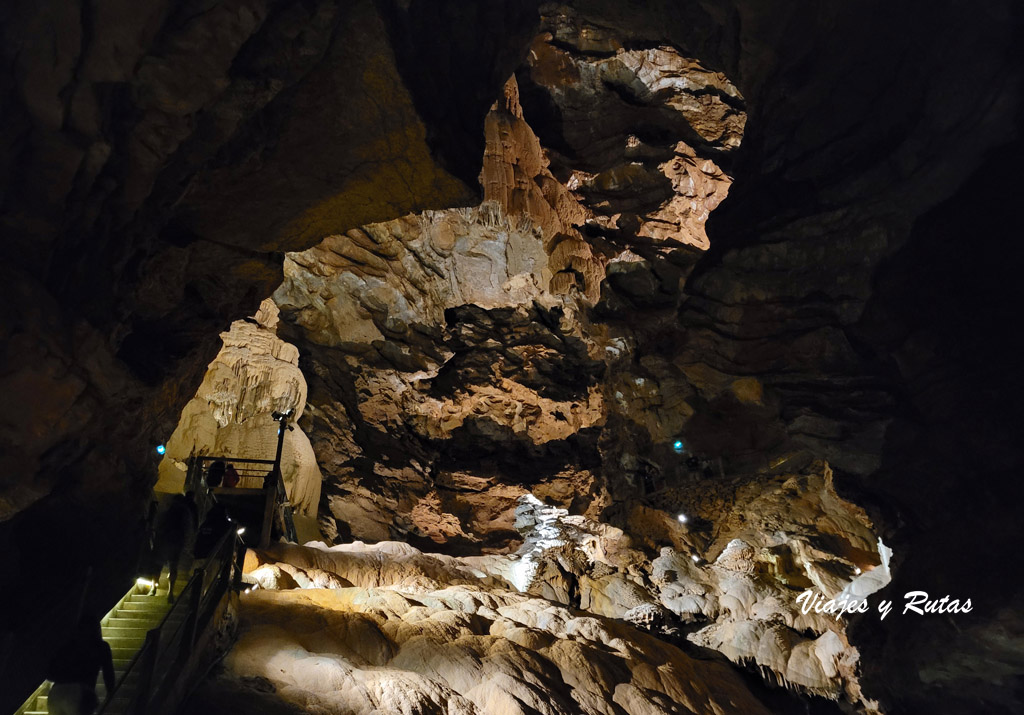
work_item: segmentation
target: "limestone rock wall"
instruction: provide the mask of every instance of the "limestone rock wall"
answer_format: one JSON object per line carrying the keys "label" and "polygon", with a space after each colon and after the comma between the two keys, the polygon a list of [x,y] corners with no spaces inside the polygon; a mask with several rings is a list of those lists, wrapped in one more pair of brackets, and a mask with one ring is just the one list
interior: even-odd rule
{"label": "limestone rock wall", "polygon": [[[169,433],[219,347],[216,337],[233,320],[252,312],[281,280],[281,251],[307,248],[329,233],[427,208],[474,203],[482,147],[481,120],[532,36],[536,17],[529,3],[491,3],[473,13],[391,3],[242,1],[223,3],[105,3],[100,9],[75,0],[13,4],[4,11],[0,71],[9,93],[0,122],[4,284],[12,288],[5,322],[4,393],[25,404],[43,380],[46,395],[3,428],[3,474],[0,518],[7,519],[60,484],[64,489],[110,475],[102,489],[118,487],[130,473],[134,491],[144,494],[153,473],[148,458],[157,435]],[[441,122],[435,102],[461,113],[460,123]],[[443,74],[453,84],[425,89],[416,83]],[[437,34],[448,37],[444,54],[421,38]]]}
{"label": "limestone rock wall", "polygon": [[[463,683],[476,683],[489,658],[476,647],[485,644],[519,659],[519,646],[533,648],[542,660],[520,668],[542,678],[548,660],[561,672],[562,682],[534,683],[555,702],[555,712],[597,711],[658,712],[669,705],[649,691],[661,692],[699,712],[687,690],[696,682],[725,684],[717,667],[704,659],[696,672],[680,671],[676,647],[691,643],[718,650],[735,663],[753,665],[770,679],[801,692],[857,704],[865,712],[875,712],[878,704],[866,699],[858,682],[860,654],[847,637],[845,617],[802,611],[796,597],[811,587],[831,598],[872,575],[881,575],[862,597],[888,584],[887,557],[876,550],[871,522],[863,511],[835,495],[831,470],[820,464],[808,473],[782,476],[754,502],[741,501],[715,529],[716,542],[703,546],[699,513],[673,527],[678,547],[665,547],[653,560],[637,547],[643,543],[620,529],[546,505],[530,494],[518,499],[516,526],[524,538],[515,554],[462,557],[423,553],[403,542],[279,545],[247,555],[245,581],[254,592],[242,595],[243,635],[228,657],[227,676],[207,683],[201,701],[258,677],[270,680],[279,698],[308,707],[369,707],[381,697],[357,660],[369,651],[379,653],[373,678],[404,668],[427,678],[409,683],[408,697],[433,701],[435,686],[450,687],[469,702],[447,695],[470,712],[488,712],[500,702]],[[624,646],[591,650],[585,675],[573,673],[578,664],[562,661],[560,639],[577,640],[584,622],[587,634],[610,632]],[[486,629],[432,635],[410,628],[408,618],[389,610],[397,604],[417,608],[416,623],[448,622],[452,616],[436,612],[454,609]],[[371,614],[377,630],[357,631],[338,625],[333,646],[310,643],[300,613],[318,622],[341,623],[356,613]],[[523,700],[536,709],[535,701],[523,693],[519,675],[496,682],[501,703]],[[676,664],[660,683],[672,692],[635,681],[645,679],[652,648],[655,662]],[[763,705],[735,700],[734,684],[723,712],[749,712]],[[621,675],[609,675],[603,652],[624,654]],[[300,654],[295,660],[268,657],[270,648]],[[422,661],[408,654],[405,634],[412,634]],[[313,661],[338,674],[327,685]],[[349,692],[360,692],[371,704],[352,705]],[[631,700],[634,685],[648,696],[638,701]],[[454,659],[438,655],[453,648],[462,655]]]}
{"label": "limestone rock wall", "polygon": [[[440,308],[444,321],[390,327],[378,305],[366,343],[321,349],[291,326],[311,391],[304,421],[322,466],[342,485],[320,505],[339,529],[468,550],[516,548],[516,501],[527,488],[549,504],[638,533],[647,550],[672,543],[672,504],[644,504],[637,494],[694,480],[709,505],[724,505],[808,455],[829,458],[839,494],[865,507],[894,551],[893,578],[900,588],[947,592],[973,583],[979,604],[970,618],[856,627],[865,679],[891,711],[1018,712],[1019,585],[1004,576],[1019,541],[1011,506],[1020,503],[1019,405],[1024,399],[1013,335],[1019,296],[1020,241],[1010,240],[1020,191],[1021,15],[1011,0],[996,0],[979,13],[959,2],[708,2],[584,0],[540,4],[515,2],[269,2],[102,4],[52,0],[7,3],[2,14],[0,143],[0,271],[7,301],[0,315],[0,388],[9,405],[0,418],[0,543],[24,587],[2,613],[37,614],[53,593],[31,576],[57,550],[101,584],[118,584],[134,558],[124,547],[156,471],[153,447],[170,432],[202,379],[230,321],[250,313],[281,280],[281,251],[302,251],[322,239],[428,208],[477,205],[482,164],[484,192],[514,227],[527,215],[547,259],[533,302]],[[18,622],[10,682],[34,688],[40,666],[27,617]],[[455,431],[440,438],[423,406],[453,408]],[[537,444],[536,409],[551,409],[541,432],[576,424],[583,429]],[[676,440],[711,462],[692,471],[671,447]],[[721,465],[735,497],[702,480]],[[93,596],[99,612],[118,594],[101,586]]]}
{"label": "limestone rock wall", "polygon": [[[717,133],[701,150],[725,156],[736,147],[742,127],[741,97],[727,79],[665,49],[648,59],[634,52],[620,52],[612,70],[566,54],[590,80],[564,90],[571,106],[607,104],[620,110],[601,145],[619,144],[608,156],[577,156],[574,162],[592,169],[603,161],[609,171],[678,172],[665,190],[636,196],[631,232],[610,228],[607,198],[588,190],[577,173],[566,174],[566,159],[539,142],[521,108],[518,80],[512,77],[486,119],[482,182],[485,200],[478,208],[424,213],[326,238],[318,247],[286,257],[284,284],[275,292],[287,336],[302,348],[312,391],[306,425],[329,483],[323,511],[326,533],[373,539],[403,538],[445,544],[456,550],[504,548],[518,539],[512,527],[514,499],[529,490],[576,509],[596,513],[609,503],[609,492],[633,489],[645,464],[640,456],[645,447],[674,439],[693,411],[684,372],[650,355],[639,369],[635,362],[645,338],[625,321],[610,326],[607,316],[633,302],[658,305],[654,320],[667,327],[685,275],[706,242],[701,226],[727,190],[729,178],[709,160],[673,142],[646,154],[631,131],[668,112],[670,127]],[[706,116],[695,110],[709,89],[729,94],[732,107]],[[633,87],[641,105],[625,104],[599,75]],[[545,35],[535,45],[534,53],[558,53]],[[655,224],[660,232],[652,253],[646,249]],[[636,193],[644,178],[615,190]],[[671,267],[660,266],[666,254],[676,256]],[[574,121],[597,125],[591,113]],[[679,221],[656,219],[667,210]],[[607,238],[597,238],[589,226],[598,226]],[[645,230],[638,223],[642,203]]]}
{"label": "limestone rock wall", "polygon": [[[237,698],[239,690],[261,691],[267,705],[283,702],[329,712],[422,709],[462,713],[521,712],[566,713],[619,712],[642,713],[674,712],[681,704],[693,712],[769,712],[724,664],[693,659],[676,648],[618,621],[581,612],[510,591],[481,570],[481,559],[455,559],[422,554],[404,544],[350,545],[331,547],[275,547],[273,567],[303,575],[328,568],[342,581],[334,589],[260,590],[242,595],[240,639],[227,657],[224,675],[206,682],[189,704],[193,712],[203,712],[226,696]],[[246,578],[252,582],[268,565],[255,568]]]}
{"label": "limestone rock wall", "polygon": [[[180,492],[184,486],[188,457],[212,455],[230,457],[273,460],[276,453],[279,425],[271,413],[293,411],[295,421],[301,416],[306,404],[306,382],[298,366],[299,356],[297,348],[277,337],[278,309],[270,299],[264,301],[254,318],[233,323],[230,330],[222,334],[223,347],[209,367],[196,394],[183,410],[179,423],[165,444],[166,452],[160,464],[156,491]],[[300,428],[285,432],[281,468],[288,496],[296,513],[315,519],[319,505],[322,477],[309,439]]]}

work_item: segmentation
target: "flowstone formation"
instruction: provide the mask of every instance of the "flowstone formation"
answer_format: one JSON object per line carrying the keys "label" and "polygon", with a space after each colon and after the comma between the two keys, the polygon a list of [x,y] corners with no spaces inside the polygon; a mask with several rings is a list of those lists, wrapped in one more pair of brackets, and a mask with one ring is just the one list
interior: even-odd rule
{"label": "flowstone formation", "polygon": [[836,496],[827,465],[813,472],[782,477],[757,500],[729,513],[717,538],[726,544],[697,558],[682,529],[679,548],[666,547],[652,560],[624,531],[547,505],[530,495],[522,497],[515,512],[524,543],[515,554],[456,557],[425,553],[401,542],[280,545],[247,554],[240,636],[220,676],[206,683],[192,706],[200,712],[242,692],[246,697],[339,713],[432,708],[441,712],[646,713],[677,712],[757,712],[768,711],[722,663],[696,657],[691,644],[717,649],[734,662],[754,665],[769,678],[801,692],[857,703],[868,713],[877,706],[862,697],[857,679],[858,653],[846,637],[844,620],[827,613],[802,612],[796,597],[809,587],[833,598],[873,573],[874,589],[889,581],[885,561],[875,549],[869,520],[861,510]]}
{"label": "flowstone formation", "polygon": [[189,703],[191,713],[220,712],[231,703],[247,702],[265,712],[318,712],[323,713],[432,712],[465,715],[509,713],[620,713],[721,712],[768,713],[726,664],[691,659],[676,648],[615,621],[587,616],[546,601],[503,592],[487,593],[471,587],[452,587],[411,592],[385,587],[310,591],[258,592],[242,597],[240,640],[224,664],[229,674],[205,684]]}
{"label": "flowstone formation", "polygon": [[[905,230],[889,199],[877,199],[868,218],[826,205],[807,221],[766,222],[760,243],[736,236],[715,254],[705,226],[729,192],[746,126],[745,101],[737,87],[670,44],[642,42],[583,20],[569,9],[546,8],[541,33],[485,119],[481,205],[422,213],[346,231],[285,259],[285,281],[273,296],[282,313],[282,335],[299,347],[311,394],[303,423],[326,478],[319,514],[322,533],[340,548],[352,539],[395,540],[462,558],[472,569],[420,574],[433,590],[453,584],[484,591],[517,590],[604,618],[624,620],[669,642],[710,649],[778,684],[873,713],[881,708],[861,679],[868,661],[841,618],[800,610],[795,597],[809,589],[827,598],[870,595],[890,582],[890,554],[868,514],[854,503],[863,477],[878,470],[894,397],[876,376],[856,329],[872,296],[872,275]],[[263,588],[341,588],[354,581],[327,563],[310,564],[292,554],[251,574]],[[840,474],[811,458],[833,458]],[[816,241],[823,233],[836,239],[831,249]]]}
{"label": "flowstone formation", "polygon": [[[301,416],[306,404],[306,382],[298,366],[299,354],[295,347],[277,337],[278,309],[272,301],[266,299],[254,317],[234,322],[229,330],[221,335],[224,346],[210,365],[196,394],[184,409],[177,427],[165,444],[166,451],[160,465],[160,475],[155,491],[179,493],[184,489],[188,457],[210,455],[231,458],[273,460],[276,454],[279,424],[273,413],[291,413],[295,421]],[[320,495],[322,476],[308,438],[299,428],[285,431],[282,453],[281,471],[289,499],[297,514],[312,519],[316,518]]]}
{"label": "flowstone formation", "polygon": [[[284,284],[274,293],[286,337],[300,346],[311,395],[303,424],[327,478],[320,514],[322,532],[331,540],[396,540],[453,554],[516,553],[513,561],[495,555],[488,572],[512,588],[721,652],[736,663],[755,665],[772,682],[875,709],[858,684],[859,653],[833,617],[800,613],[794,598],[806,588],[836,597],[865,569],[889,575],[866,513],[836,495],[830,468],[812,464],[778,427],[775,398],[756,377],[731,375],[710,367],[678,320],[690,271],[709,243],[703,225],[729,189],[728,167],[744,130],[743,100],[731,82],[669,47],[632,50],[560,18],[534,43],[529,58],[487,116],[482,180],[486,200],[477,208],[421,213],[326,238],[318,247],[286,256]],[[544,106],[560,106],[559,135],[547,121],[548,145],[533,132],[524,104],[543,115]],[[282,566],[263,575],[265,585],[324,582]]]}
{"label": "flowstone formation", "polygon": [[[728,191],[729,177],[719,166],[740,143],[743,125],[742,98],[728,80],[668,47],[647,51],[621,49],[604,60],[560,49],[549,32],[535,41],[524,75],[511,78],[486,119],[482,182],[485,200],[479,207],[419,214],[329,237],[315,248],[286,257],[285,281],[273,296],[282,311],[284,335],[300,347],[312,395],[304,424],[328,479],[322,513],[324,534],[371,539],[403,538],[426,547],[432,542],[456,551],[503,550],[518,541],[513,527],[515,499],[528,491],[562,507],[595,516],[614,498],[636,493],[645,474],[677,469],[645,454],[675,438],[695,409],[683,366],[643,346],[650,340],[678,340],[672,320],[688,270],[707,244],[703,223]],[[520,105],[520,80],[570,108],[588,106],[590,114],[566,115],[566,126],[600,132],[600,137],[567,136],[558,150],[541,145]],[[638,326],[632,308],[648,314]]]}
{"label": "flowstone formation", "polygon": [[[543,505],[531,496],[521,498],[517,523],[526,538],[509,570],[509,581],[522,590],[607,617],[622,619],[672,640],[683,639],[719,651],[735,663],[755,665],[773,682],[831,699],[845,699],[871,711],[878,705],[865,698],[858,682],[858,653],[847,637],[844,619],[817,612],[804,613],[796,599],[808,588],[830,600],[845,595],[866,599],[889,583],[889,551],[877,540],[865,511],[836,496],[830,467],[818,464],[802,474],[783,474],[755,488],[743,486],[730,496],[725,485],[700,490],[708,497],[717,492],[722,501],[707,511],[698,507],[687,515],[686,525],[667,526],[673,546],[663,546],[654,558],[644,538],[643,516],[634,515],[629,532]],[[694,523],[710,524],[714,520],[710,533]]]}

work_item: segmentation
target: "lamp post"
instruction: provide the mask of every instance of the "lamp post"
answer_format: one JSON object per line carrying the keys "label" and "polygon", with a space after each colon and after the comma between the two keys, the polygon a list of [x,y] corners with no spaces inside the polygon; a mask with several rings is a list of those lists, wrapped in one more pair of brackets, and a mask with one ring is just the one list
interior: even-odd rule
{"label": "lamp post", "polygon": [[287,499],[287,495],[283,482],[281,467],[285,431],[295,429],[288,421],[295,411],[291,410],[281,413],[276,411],[272,413],[272,418],[279,423],[277,448],[273,466],[268,483],[264,484],[266,495],[263,529],[260,538],[260,548],[265,548],[269,545],[273,522],[273,516],[277,506],[281,508],[281,529],[287,538],[295,540],[295,529]]}
{"label": "lamp post", "polygon": [[286,423],[293,413],[293,409],[290,409],[282,413],[276,411],[272,413],[272,418],[279,423],[277,446],[273,470],[280,478],[280,468],[283,450],[283,445],[285,430],[292,430],[293,426]]}

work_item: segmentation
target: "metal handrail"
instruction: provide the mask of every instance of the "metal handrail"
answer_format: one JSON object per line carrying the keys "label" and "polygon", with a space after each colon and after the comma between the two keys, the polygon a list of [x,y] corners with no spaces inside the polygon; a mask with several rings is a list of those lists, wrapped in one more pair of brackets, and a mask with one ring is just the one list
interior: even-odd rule
{"label": "metal handrail", "polygon": [[[275,460],[239,458],[211,455],[191,457],[184,490],[194,494],[200,518],[204,517],[211,505],[211,493],[254,493],[265,490],[277,467]],[[205,484],[204,477],[209,465],[218,460],[236,467],[241,484],[234,488],[218,487],[210,490]]]}
{"label": "metal handrail", "polygon": [[[114,688],[108,695],[98,712],[104,713],[143,656],[147,655],[152,645],[150,634],[161,631],[169,618],[181,604],[186,601],[181,597],[186,595],[200,576],[202,572],[197,570],[193,575],[175,603],[164,616],[158,625],[147,633],[147,638],[143,645],[132,658],[121,677],[115,684]],[[136,699],[143,693],[139,692],[136,696]]]}
{"label": "metal handrail", "polygon": [[[204,567],[196,569],[174,604],[163,617],[158,625],[149,631],[142,647],[135,654],[98,711],[98,715],[106,713],[121,689],[143,660],[149,664],[149,672],[143,673],[143,685],[129,704],[128,713],[141,712],[140,706],[150,702],[149,693],[158,691],[166,682],[171,669],[164,670],[157,683],[153,682],[154,669],[160,656],[173,650],[172,646],[187,624],[192,621],[193,630],[187,648],[191,650],[199,633],[198,620],[200,613],[206,611],[214,591],[221,581],[230,588],[231,566],[234,562],[236,534],[230,529],[221,539]],[[164,629],[172,615],[186,608],[191,610],[168,638],[164,638]],[[204,585],[206,570],[212,566],[215,570],[215,576],[208,585]],[[179,653],[175,654],[172,664],[176,662],[184,652],[182,643],[178,642]],[[198,591],[198,598],[192,595]]]}
{"label": "metal handrail", "polygon": [[[195,490],[202,484],[202,477],[206,470],[205,466],[217,461],[234,466],[241,477],[250,479],[255,478],[266,478],[272,472],[276,462],[272,460],[226,457],[227,456],[192,456],[187,482],[186,491]],[[238,465],[258,465],[262,467],[270,466],[269,470],[259,470],[258,475],[255,468],[238,467]]]}

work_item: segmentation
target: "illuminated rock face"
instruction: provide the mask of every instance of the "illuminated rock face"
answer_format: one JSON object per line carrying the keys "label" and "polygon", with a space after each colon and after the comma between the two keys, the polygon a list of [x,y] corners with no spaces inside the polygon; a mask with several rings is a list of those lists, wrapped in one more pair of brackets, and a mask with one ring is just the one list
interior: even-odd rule
{"label": "illuminated rock face", "polygon": [[589,207],[588,226],[616,241],[636,240],[641,244],[691,245],[704,250],[709,244],[704,225],[709,215],[727,195],[731,179],[715,162],[731,162],[730,153],[741,145],[746,116],[740,91],[722,73],[709,70],[670,46],[639,50],[622,48],[621,38],[609,32],[599,54],[588,54],[586,31],[567,27],[567,17],[556,14],[545,21],[553,30],[536,38],[525,67],[517,73],[529,115],[543,115],[545,106],[558,108],[558,120],[547,127],[545,139],[551,151],[551,169]]}
{"label": "illuminated rock face", "polygon": [[[606,26],[600,30],[553,10],[528,56],[486,118],[482,182],[486,201],[476,208],[416,215],[347,232],[287,259],[285,284],[276,292],[289,338],[302,349],[312,404],[304,423],[327,478],[321,514],[328,538],[395,539],[453,554],[512,551],[523,548],[515,522],[518,501],[529,492],[552,506],[624,531],[650,558],[671,543],[654,572],[666,579],[660,596],[628,579],[566,575],[570,560],[534,564],[510,576],[510,584],[539,573],[536,595],[579,603],[592,612],[650,624],[673,618],[709,619],[697,641],[807,691],[872,707],[882,666],[851,645],[851,635],[818,619],[810,637],[784,598],[811,586],[834,596],[859,565],[853,556],[816,552],[827,526],[800,528],[780,543],[767,524],[743,534],[724,521],[734,508],[754,523],[759,509],[798,524],[800,504],[780,510],[759,497],[782,469],[796,472],[813,457],[828,457],[849,499],[891,489],[870,480],[884,467],[885,440],[908,426],[892,423],[898,399],[880,368],[893,325],[873,307],[878,271],[907,235],[907,214],[933,201],[909,186],[884,197],[855,182],[829,188],[831,199],[820,204],[778,195],[810,189],[764,165],[739,196],[721,204],[743,166],[744,100],[731,82],[665,45],[639,50]],[[822,159],[790,155],[754,124],[754,152],[775,152],[772,166]],[[773,575],[757,588],[716,559],[728,551],[727,563],[755,563]],[[715,564],[673,583],[693,553]],[[888,499],[868,499],[876,523],[894,519]],[[877,566],[877,534],[859,535],[857,547]],[[692,511],[694,529],[679,531],[675,510]],[[876,677],[876,690],[862,687],[858,668]],[[716,221],[722,242],[705,255]],[[733,533],[729,541],[710,543],[709,533]],[[889,466],[893,486],[907,482]],[[865,213],[849,208],[864,198]]]}
{"label": "illuminated rock face", "polygon": [[240,639],[228,657],[225,676],[207,683],[193,707],[199,709],[253,677],[271,681],[279,700],[334,712],[378,708],[396,693],[381,683],[402,683],[401,696],[424,707],[443,705],[465,712],[497,712],[509,707],[528,707],[547,712],[657,712],[670,712],[681,703],[694,712],[760,712],[763,707],[718,664],[692,660],[668,643],[688,641],[723,652],[731,661],[756,665],[773,682],[832,699],[845,698],[870,712],[878,706],[864,699],[857,679],[859,654],[849,643],[844,619],[812,611],[803,613],[796,599],[804,585],[832,598],[857,579],[856,572],[887,573],[873,547],[869,520],[862,511],[836,496],[827,466],[824,472],[780,479],[756,499],[727,514],[717,538],[696,563],[691,558],[701,534],[677,525],[678,550],[667,547],[651,561],[622,530],[546,505],[531,495],[519,498],[515,522],[525,541],[515,554],[459,557],[423,553],[405,543],[277,545],[248,557],[246,582],[261,589],[242,596]]}
{"label": "illuminated rock face", "polygon": [[[623,233],[621,246],[580,232],[591,224],[613,233],[608,205],[576,172],[561,181],[552,173],[552,152],[541,145],[522,110],[517,79],[511,78],[487,117],[482,174],[485,201],[477,208],[425,213],[349,231],[285,260],[285,281],[273,296],[283,313],[285,333],[307,354],[312,395],[306,425],[322,468],[329,476],[323,513],[325,534],[368,539],[409,538],[422,545],[432,542],[456,550],[506,548],[518,539],[511,526],[515,499],[527,491],[595,516],[616,496],[636,491],[639,470],[660,468],[642,450],[674,438],[694,411],[685,398],[693,393],[681,368],[650,357],[637,369],[642,340],[626,322],[601,319],[625,300],[654,302],[660,320],[668,320],[682,296],[685,273],[707,243],[701,226],[728,188],[728,177],[687,145],[671,142],[653,153],[640,147],[631,130],[645,125],[646,117],[669,111],[672,126],[716,135],[701,151],[726,155],[738,144],[743,120],[738,93],[724,78],[667,49],[652,54],[620,53],[615,63],[573,70],[594,76],[578,89],[593,106],[621,101],[597,75],[613,78],[646,102],[636,115],[627,107],[606,138],[622,145],[605,159],[609,172],[671,173],[666,190],[640,195],[641,180],[614,188],[647,206],[634,241],[649,245],[654,225],[660,226],[653,250],[634,245]],[[733,103],[718,113],[699,114],[692,92],[708,98],[708,91],[725,93]],[[662,271],[658,265],[671,253],[679,264]],[[579,163],[594,167],[595,157],[579,157]],[[540,53],[556,51],[541,40]],[[626,220],[639,226],[636,210]]]}
{"label": "illuminated rock face", "polygon": [[[74,0],[16,7],[4,16],[0,67],[10,95],[0,119],[3,273],[8,309],[1,335],[15,341],[2,357],[3,393],[23,408],[20,417],[4,418],[0,446],[0,519],[7,519],[58,487],[98,492],[121,489],[128,474],[139,502],[152,477],[151,449],[169,435],[220,346],[217,335],[251,311],[281,282],[281,251],[306,249],[331,233],[415,211],[477,202],[483,118],[534,32],[536,15],[528,3],[498,2],[468,11],[458,3],[411,7],[402,3],[332,0],[301,6],[277,0],[246,0],[197,12],[192,5],[156,0],[139,9],[110,5],[88,13]],[[445,36],[444,53],[426,38]]]}
{"label": "illuminated rock face", "polygon": [[770,713],[749,693],[738,676],[723,664],[691,659],[676,648],[615,621],[574,612],[546,601],[503,592],[483,592],[471,586],[409,592],[398,588],[352,588],[322,591],[255,592],[242,598],[240,639],[225,662],[226,674],[205,684],[188,706],[198,714],[222,701],[225,689],[235,701],[235,689],[249,689],[248,698],[259,697],[261,713],[283,703],[322,713],[430,712],[470,715],[493,713],[668,713],[684,707],[691,713]]}
{"label": "illuminated rock face", "polygon": [[274,551],[283,563],[304,570],[316,566],[336,573],[354,586],[323,590],[259,591],[242,596],[240,639],[225,661],[225,674],[206,683],[189,704],[192,712],[204,712],[227,694],[263,678],[264,708],[283,702],[324,712],[427,711],[469,713],[537,712],[549,713],[602,712],[662,713],[686,706],[690,712],[768,712],[724,664],[692,659],[674,647],[616,620],[584,613],[505,589],[500,579],[484,574],[501,557],[456,559],[422,554],[402,544],[352,545],[330,549],[291,547]]}
{"label": "illuminated rock face", "polygon": [[[306,382],[298,366],[299,355],[296,347],[277,338],[278,309],[270,299],[264,301],[254,319],[233,322],[230,330],[222,334],[223,347],[209,367],[197,393],[184,409],[178,425],[165,445],[166,453],[160,464],[160,477],[154,489],[165,492],[181,492],[184,487],[186,462],[189,457],[210,455],[254,459],[273,460],[276,454],[279,424],[271,415],[291,412],[295,421],[302,415],[306,401]],[[282,450],[281,471],[295,513],[316,519],[322,476],[308,438],[300,429],[286,431]]]}

